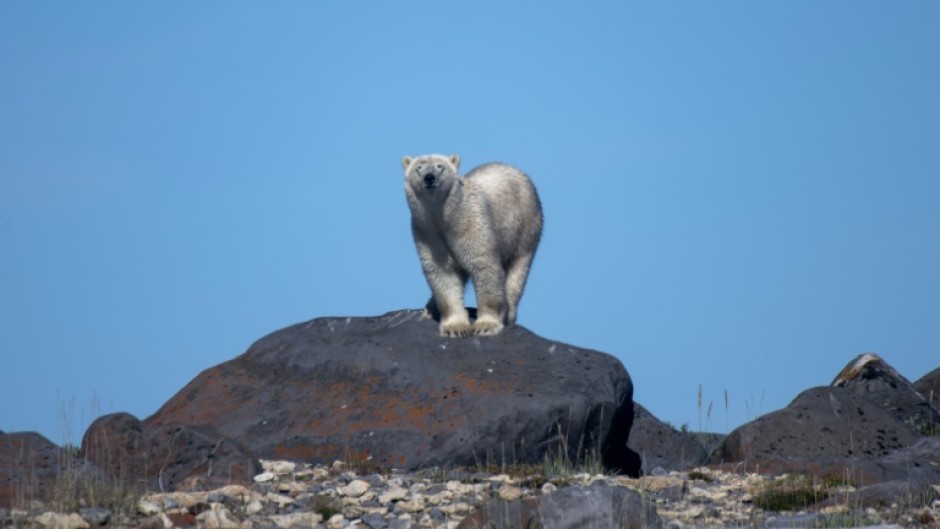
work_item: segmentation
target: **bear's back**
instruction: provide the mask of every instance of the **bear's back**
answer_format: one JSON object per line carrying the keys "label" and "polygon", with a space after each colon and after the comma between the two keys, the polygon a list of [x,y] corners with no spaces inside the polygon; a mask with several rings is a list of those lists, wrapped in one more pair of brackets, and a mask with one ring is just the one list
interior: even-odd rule
{"label": "bear's back", "polygon": [[475,168],[464,177],[485,200],[487,213],[491,220],[501,247],[513,254],[533,248],[540,238],[542,226],[542,214],[540,201],[534,186],[528,176],[515,167],[500,163],[488,163]]}

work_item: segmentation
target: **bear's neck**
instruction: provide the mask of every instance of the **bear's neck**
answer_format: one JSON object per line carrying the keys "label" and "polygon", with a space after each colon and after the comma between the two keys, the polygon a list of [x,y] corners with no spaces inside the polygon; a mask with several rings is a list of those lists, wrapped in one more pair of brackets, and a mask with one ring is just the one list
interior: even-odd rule
{"label": "bear's neck", "polygon": [[465,184],[462,178],[456,178],[448,181],[441,189],[441,203],[439,208],[435,208],[435,212],[440,218],[436,219],[442,226],[446,226],[450,224],[449,219],[461,209],[461,205],[465,197]]}

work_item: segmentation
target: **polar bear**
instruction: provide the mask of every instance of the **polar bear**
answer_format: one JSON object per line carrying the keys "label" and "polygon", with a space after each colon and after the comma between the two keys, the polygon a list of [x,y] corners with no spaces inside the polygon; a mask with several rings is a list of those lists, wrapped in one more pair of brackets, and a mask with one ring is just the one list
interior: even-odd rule
{"label": "polar bear", "polygon": [[[541,204],[535,188],[528,176],[514,167],[499,163],[484,164],[459,177],[459,156],[430,155],[402,158],[405,175],[404,187],[412,218],[412,233],[422,267],[432,294],[425,314],[439,318],[441,335],[447,337],[463,337],[471,335],[494,335],[515,322],[519,303],[541,235],[543,223]],[[472,279],[478,302],[477,318],[472,324],[464,304],[465,287],[468,279]]]}

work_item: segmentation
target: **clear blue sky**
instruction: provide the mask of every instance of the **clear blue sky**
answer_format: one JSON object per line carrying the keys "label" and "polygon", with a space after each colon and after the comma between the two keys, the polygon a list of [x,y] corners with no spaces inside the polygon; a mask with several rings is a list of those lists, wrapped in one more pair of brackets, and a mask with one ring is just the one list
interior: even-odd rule
{"label": "clear blue sky", "polygon": [[422,305],[429,295],[411,239],[399,158],[430,152],[461,154],[465,170],[488,161],[510,162],[530,173],[542,196],[547,227],[520,310],[520,323],[546,337],[611,353],[621,359],[633,377],[636,399],[665,421],[722,431],[784,405],[805,388],[826,384],[856,354],[875,351],[913,381],[940,364],[940,4],[934,1],[565,3],[535,2],[56,2],[7,0],[0,7],[0,431],[37,430],[57,442],[76,442],[96,415],[122,410],[146,418],[203,369],[235,357],[268,332],[319,316],[373,315]]}

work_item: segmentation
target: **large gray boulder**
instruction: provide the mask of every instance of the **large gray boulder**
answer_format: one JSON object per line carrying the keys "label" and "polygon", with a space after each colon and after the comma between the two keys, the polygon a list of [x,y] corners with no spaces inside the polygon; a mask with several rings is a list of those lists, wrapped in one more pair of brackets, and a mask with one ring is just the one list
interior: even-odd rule
{"label": "large gray boulder", "polygon": [[[913,385],[916,391],[922,396],[929,401],[932,407],[936,410],[940,405],[940,368],[937,368],[917,380]],[[937,431],[940,431],[940,425],[937,425]]]}
{"label": "large gray boulder", "polygon": [[450,339],[440,337],[435,322],[422,318],[421,311],[403,310],[376,317],[321,318],[288,327],[264,337],[238,357],[202,372],[144,423],[150,427],[182,425],[205,428],[241,443],[260,458],[292,459],[328,463],[337,459],[403,469],[443,466],[541,462],[546,458],[562,458],[574,463],[594,458],[613,470],[636,475],[640,467],[638,457],[626,447],[633,417],[632,382],[622,363],[610,355],[542,338],[517,325],[494,337]]}
{"label": "large gray boulder", "polygon": [[699,466],[707,462],[708,454],[704,446],[688,434],[677,430],[670,425],[661,421],[640,404],[634,404],[634,420],[627,446],[641,456],[643,473],[648,475],[655,469],[660,468],[667,471],[674,470],[685,470]]}
{"label": "large gray boulder", "polygon": [[880,357],[872,353],[867,353],[859,356],[850,362],[833,380],[832,386],[846,388],[871,400],[922,434],[932,433],[932,425],[940,424],[940,413],[932,407],[928,400],[929,396],[919,392],[915,386]]}
{"label": "large gray boulder", "polygon": [[626,488],[601,485],[593,485],[586,487],[572,487],[559,490],[545,496],[513,501],[495,500],[487,503],[469,515],[458,525],[458,529],[527,529],[531,528],[558,529],[643,529],[661,526],[654,505],[635,491]]}
{"label": "large gray boulder", "polygon": [[253,477],[261,472],[260,465],[254,456],[238,443],[217,433],[208,427],[180,425],[151,426],[126,413],[114,413],[97,418],[89,427],[82,439],[81,456],[98,466],[111,481],[138,490],[171,491],[181,489],[198,489],[218,487],[235,483],[250,485]]}
{"label": "large gray boulder", "polygon": [[22,508],[28,506],[34,501],[46,501],[52,498],[58,486],[60,496],[72,492],[66,485],[73,485],[84,480],[100,479],[100,473],[97,468],[80,458],[74,456],[69,448],[59,447],[43,436],[35,432],[14,432],[12,433],[0,433],[0,508]]}
{"label": "large gray boulder", "polygon": [[749,470],[765,461],[816,458],[878,458],[915,443],[920,439],[919,434],[893,413],[848,388],[836,387],[820,387],[807,390],[799,395],[785,408],[765,415],[732,431],[712,456],[710,462],[714,464],[733,462],[748,463]]}

